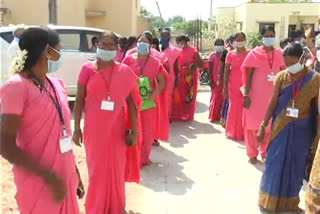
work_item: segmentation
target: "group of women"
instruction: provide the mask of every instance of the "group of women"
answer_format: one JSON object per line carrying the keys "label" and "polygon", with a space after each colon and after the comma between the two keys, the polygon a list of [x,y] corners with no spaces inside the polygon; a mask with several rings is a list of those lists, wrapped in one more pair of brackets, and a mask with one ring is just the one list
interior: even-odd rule
{"label": "group of women", "polygon": [[[262,213],[301,213],[299,195],[304,179],[310,181],[308,186],[306,202],[306,214],[313,214],[320,213],[320,153],[318,146],[320,131],[319,115],[320,105],[320,75],[312,70],[309,64],[312,57],[307,48],[298,43],[292,43],[287,45],[284,50],[275,48],[275,30],[268,26],[263,29],[262,34],[263,45],[250,50],[245,49],[246,37],[244,33],[237,33],[229,40],[225,50],[223,40],[217,39],[215,43],[216,51],[209,57],[212,94],[209,119],[213,122],[221,118],[226,120],[226,129],[225,133],[227,138],[239,141],[244,140],[250,163],[256,164],[259,151],[265,164],[265,169],[260,186],[259,203]],[[223,52],[227,52],[226,60],[223,56]],[[227,107],[227,116],[223,115]],[[230,41],[234,40],[230,49]]]}
{"label": "group of women", "polygon": [[[140,182],[140,168],[150,164],[150,153],[155,140],[169,140],[169,120],[192,120],[194,115],[197,89],[197,68],[201,66],[201,61],[197,50],[189,46],[187,37],[182,36],[177,39],[179,50],[170,45],[170,32],[164,32],[161,36],[162,53],[151,47],[152,36],[148,31],[138,37],[136,46],[124,51],[125,46],[118,44],[119,38],[113,33],[104,33],[99,37],[96,53],[98,58],[93,62],[87,62],[82,66],[78,79],[78,89],[74,113],[74,129],[72,134],[70,122],[71,118],[66,92],[62,81],[47,75],[49,65],[59,63],[61,46],[59,36],[55,31],[45,28],[29,28],[22,35],[19,44],[20,49],[19,56],[13,60],[11,71],[15,74],[0,88],[1,108],[1,156],[14,165],[14,180],[17,187],[16,200],[21,213],[75,214],[79,212],[76,196],[83,198],[84,190],[72,150],[73,142],[80,147],[84,144],[89,177],[89,184],[85,203],[86,213],[95,213],[120,214],[125,213],[125,182]],[[84,112],[84,129],[82,130],[81,121]]]}

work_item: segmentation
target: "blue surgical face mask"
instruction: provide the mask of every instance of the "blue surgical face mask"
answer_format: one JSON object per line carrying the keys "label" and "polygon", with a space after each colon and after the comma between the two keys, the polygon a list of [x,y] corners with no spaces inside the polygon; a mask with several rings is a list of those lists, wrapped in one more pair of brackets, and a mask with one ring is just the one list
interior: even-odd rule
{"label": "blue surgical face mask", "polygon": [[48,63],[48,73],[53,73],[57,71],[58,71],[61,66],[63,62],[62,56],[60,52],[60,56],[58,60],[56,61],[50,60],[49,58]]}
{"label": "blue surgical face mask", "polygon": [[143,55],[147,55],[149,52],[150,45],[146,43],[142,42],[141,42],[137,44],[137,49],[139,54]]}
{"label": "blue surgical face mask", "polygon": [[116,50],[105,50],[98,48],[97,49],[96,54],[97,52],[97,57],[104,61],[109,61],[113,60],[116,56],[117,52]]}
{"label": "blue surgical face mask", "polygon": [[262,38],[263,40],[263,44],[267,47],[271,47],[275,45],[275,38],[273,37],[268,38],[270,37],[264,37]]}

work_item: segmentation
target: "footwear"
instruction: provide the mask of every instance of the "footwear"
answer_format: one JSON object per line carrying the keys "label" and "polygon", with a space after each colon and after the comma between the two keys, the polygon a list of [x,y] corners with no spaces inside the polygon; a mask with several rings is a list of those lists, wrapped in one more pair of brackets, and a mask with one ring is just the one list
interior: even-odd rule
{"label": "footwear", "polygon": [[154,140],[153,145],[153,146],[158,147],[160,146],[160,142],[158,140]]}
{"label": "footwear", "polygon": [[254,158],[250,158],[248,162],[253,165],[257,164],[258,161],[256,157]]}

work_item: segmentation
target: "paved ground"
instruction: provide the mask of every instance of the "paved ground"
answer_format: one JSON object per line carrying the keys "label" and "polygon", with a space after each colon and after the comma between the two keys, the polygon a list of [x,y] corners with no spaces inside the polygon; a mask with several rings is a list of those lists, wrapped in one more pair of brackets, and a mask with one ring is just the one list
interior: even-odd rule
{"label": "paved ground", "polygon": [[[208,104],[210,97],[209,92],[204,90],[199,93],[196,121],[188,123],[173,123],[171,130],[171,139],[169,143],[162,143],[160,147],[154,148],[151,159],[153,164],[143,169],[141,184],[127,184],[127,209],[132,214],[229,214],[233,213],[242,214],[253,214],[260,213],[257,207],[259,184],[263,168],[262,162],[255,166],[248,164],[244,144],[227,140],[224,136],[224,130],[218,125],[208,124]],[[15,189],[12,183],[12,176],[9,165],[0,158],[1,170],[1,205],[3,213],[18,213],[14,199]],[[83,150],[76,147],[75,151],[78,165],[84,180],[87,180],[87,175]],[[79,204],[84,214],[83,199]]]}

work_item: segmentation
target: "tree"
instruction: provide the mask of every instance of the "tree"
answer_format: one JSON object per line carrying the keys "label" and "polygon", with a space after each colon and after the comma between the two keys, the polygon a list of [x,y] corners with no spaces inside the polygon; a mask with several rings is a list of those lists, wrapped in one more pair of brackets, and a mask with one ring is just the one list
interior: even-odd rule
{"label": "tree", "polygon": [[49,12],[49,23],[52,24],[57,24],[57,1],[55,0],[49,0],[48,4]]}
{"label": "tree", "polygon": [[234,34],[237,32],[237,23],[236,23],[234,18],[230,17],[223,17],[225,18],[218,19],[215,28],[216,26],[216,29],[217,37],[225,39]]}
{"label": "tree", "polygon": [[140,12],[140,16],[146,18],[151,18],[153,16],[146,8],[142,7],[141,6]]}
{"label": "tree", "polygon": [[262,39],[260,34],[258,33],[253,32],[249,32],[247,35],[247,42],[250,47],[253,48],[257,46],[263,45],[262,44]]}
{"label": "tree", "polygon": [[182,23],[186,21],[184,17],[180,16],[175,16],[173,17],[168,19],[167,24],[169,26],[173,26],[173,25],[178,23]]}

